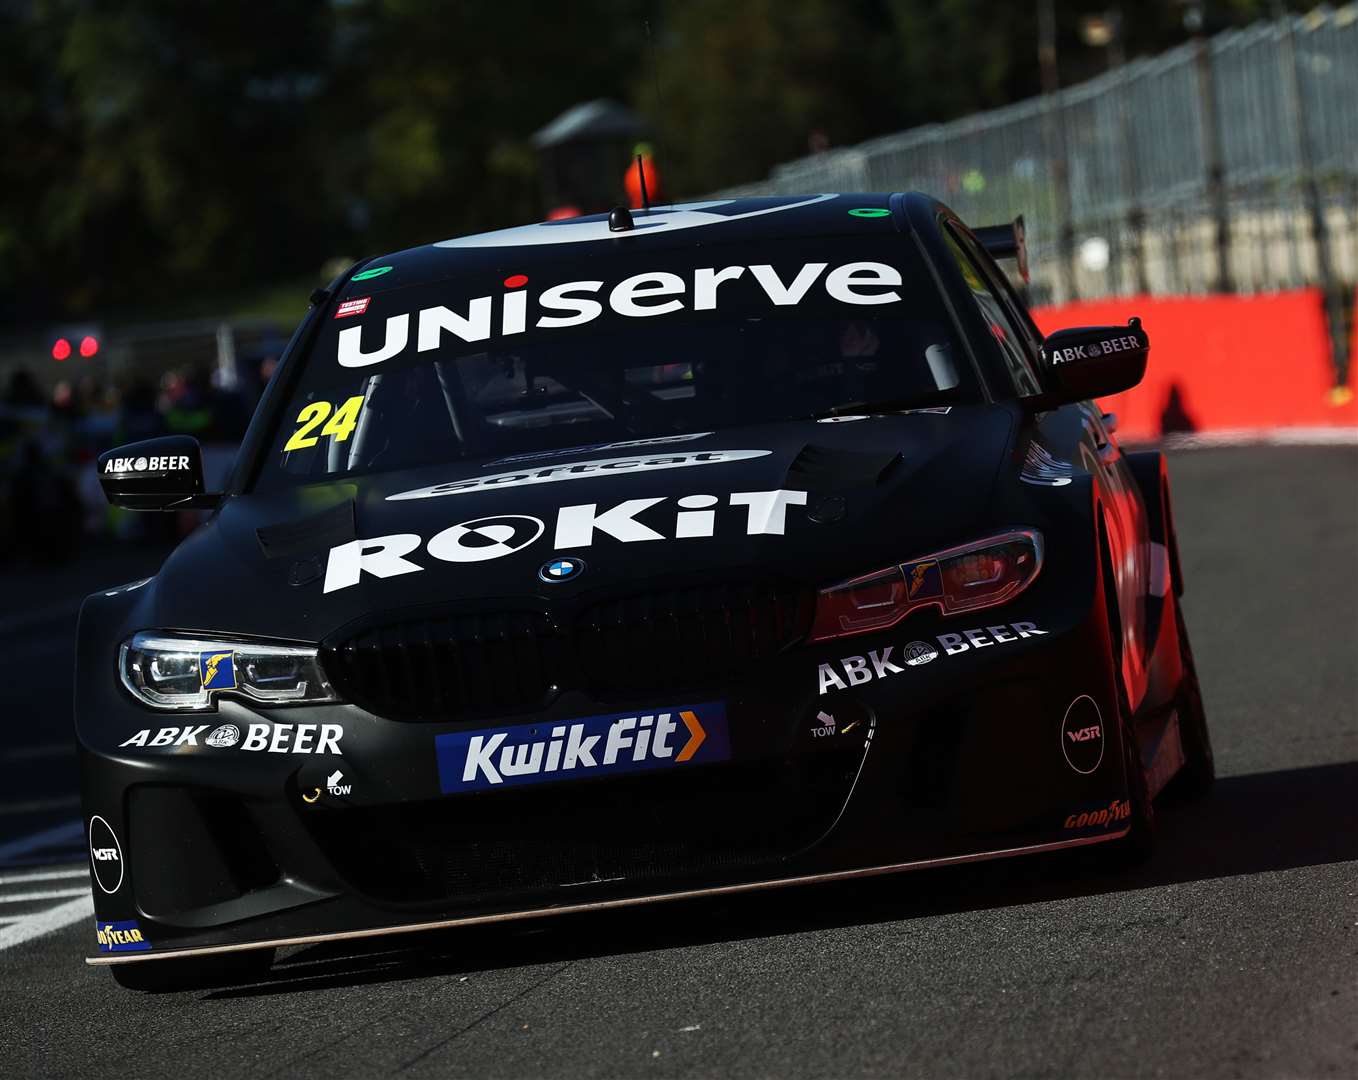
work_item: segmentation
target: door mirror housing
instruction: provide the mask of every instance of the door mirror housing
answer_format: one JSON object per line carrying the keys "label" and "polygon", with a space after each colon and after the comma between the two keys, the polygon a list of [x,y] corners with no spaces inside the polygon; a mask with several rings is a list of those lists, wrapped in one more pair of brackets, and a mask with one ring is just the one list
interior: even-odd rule
{"label": "door mirror housing", "polygon": [[124,509],[148,511],[213,508],[221,501],[221,495],[204,493],[202,454],[198,441],[191,436],[174,435],[150,439],[116,448],[99,455],[96,465],[101,486],[110,504]]}
{"label": "door mirror housing", "polygon": [[1040,396],[1039,406],[1043,408],[1113,395],[1136,386],[1144,376],[1149,352],[1149,339],[1138,318],[1133,317],[1126,326],[1070,328],[1056,331],[1045,338],[1043,345],[1048,391]]}

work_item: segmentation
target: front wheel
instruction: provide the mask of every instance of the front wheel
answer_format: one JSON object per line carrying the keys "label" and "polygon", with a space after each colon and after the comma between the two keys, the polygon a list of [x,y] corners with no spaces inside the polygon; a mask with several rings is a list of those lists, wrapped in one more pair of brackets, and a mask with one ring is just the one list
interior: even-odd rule
{"label": "front wheel", "polygon": [[170,958],[111,965],[110,972],[114,980],[123,988],[153,993],[199,990],[257,981],[267,974],[274,958],[275,949],[260,949],[200,958]]}

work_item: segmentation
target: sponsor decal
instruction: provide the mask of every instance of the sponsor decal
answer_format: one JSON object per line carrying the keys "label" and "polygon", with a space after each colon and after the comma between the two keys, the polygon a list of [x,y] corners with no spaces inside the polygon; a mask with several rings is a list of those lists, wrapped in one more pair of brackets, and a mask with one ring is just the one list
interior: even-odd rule
{"label": "sponsor decal", "polygon": [[1020,478],[1023,482],[1040,486],[1064,486],[1071,483],[1075,467],[1070,463],[1056,458],[1044,447],[1035,441],[1029,444],[1024,465],[1020,473]]}
{"label": "sponsor decal", "polygon": [[1122,335],[1096,342],[1055,349],[1049,353],[1049,362],[1053,366],[1074,361],[1098,357],[1111,353],[1145,348],[1144,342],[1135,335]]}
{"label": "sponsor decal", "polygon": [[132,458],[126,457],[115,457],[107,460],[104,470],[105,474],[111,474],[176,471],[190,468],[190,459],[188,455],[155,455],[157,456]]}
{"label": "sponsor decal", "polygon": [[[309,723],[289,724],[252,723],[248,725],[243,740],[240,728],[234,724],[222,724],[213,729],[202,741],[201,745],[217,748],[236,748],[242,751],[293,754],[341,754],[340,743],[344,733],[342,725]],[[119,748],[137,747],[148,748],[174,748],[200,745],[199,739],[210,725],[143,729],[119,744]]]}
{"label": "sponsor decal", "polygon": [[199,666],[202,689],[210,691],[235,689],[237,685],[234,672],[234,650],[211,652],[199,652]]}
{"label": "sponsor decal", "polygon": [[1102,761],[1105,745],[1104,725],[1097,705],[1090,695],[1080,695],[1068,706],[1061,727],[1061,747],[1066,761],[1073,770],[1083,775],[1093,773]]}
{"label": "sponsor decal", "polygon": [[855,261],[832,267],[824,262],[805,263],[786,279],[769,263],[695,268],[690,279],[675,273],[663,271],[637,273],[610,286],[596,279],[557,283],[532,296],[522,289],[468,299],[461,311],[441,305],[390,315],[381,325],[382,342],[376,349],[364,351],[365,324],[346,327],[337,334],[337,361],[342,368],[362,368],[388,361],[407,351],[413,341],[416,354],[443,349],[446,334],[468,344],[525,333],[529,329],[559,329],[583,325],[598,319],[606,309],[627,319],[669,315],[690,308],[694,311],[717,310],[721,284],[742,278],[746,273],[774,307],[796,306],[820,289],[837,304],[872,307],[900,302],[901,270],[880,261]]}
{"label": "sponsor decal", "polygon": [[495,559],[519,551],[536,541],[543,533],[545,526],[539,518],[524,515],[502,515],[481,518],[449,527],[436,535],[429,543],[430,553],[447,562],[480,562]]}
{"label": "sponsor decal", "polygon": [[936,559],[922,562],[910,564],[903,568],[906,576],[908,599],[913,600],[918,598],[941,597],[943,593],[941,570]]}
{"label": "sponsor decal", "polygon": [[[940,657],[939,649],[948,656],[1046,634],[1031,622],[1016,622],[966,630],[959,633],[944,633],[936,636],[937,648],[930,642],[914,641],[903,647],[900,658],[906,666],[920,666]],[[842,690],[901,673],[906,669],[896,662],[896,645],[877,650],[871,650],[865,655],[848,656],[838,661],[820,664],[818,670],[818,694],[823,695],[832,690]]]}
{"label": "sponsor decal", "polygon": [[148,951],[153,947],[145,940],[136,920],[124,920],[122,921],[97,921],[95,925],[98,948],[100,953],[114,953]]}
{"label": "sponsor decal", "polygon": [[902,654],[907,666],[921,666],[930,662],[937,658],[939,654],[937,649],[932,644],[922,641],[914,641],[905,646]]}
{"label": "sponsor decal", "polygon": [[891,210],[884,208],[855,208],[847,211],[849,215],[862,218],[880,218],[890,216]]}
{"label": "sponsor decal", "polygon": [[538,724],[438,735],[435,744],[441,791],[448,793],[646,771],[730,760],[730,747],[724,703],[704,703],[645,713],[622,713],[578,718],[555,724]]}
{"label": "sponsor decal", "polygon": [[383,266],[363,270],[351,277],[351,281],[364,281],[379,277],[388,273],[395,268],[391,266]]}
{"label": "sponsor decal", "polygon": [[714,434],[714,432],[702,432],[682,435],[676,435],[588,445],[558,450],[542,451],[506,456],[487,463],[483,467],[571,456],[598,451],[629,449],[697,440]]}
{"label": "sponsor decal", "polygon": [[[356,540],[329,549],[323,592],[328,593],[357,585],[365,572],[382,579],[422,571],[425,567],[407,557],[422,545],[432,559],[460,564],[501,558],[531,546],[545,533],[545,523],[539,518],[523,515],[500,515],[475,519],[450,526],[425,541],[418,534],[406,533]],[[558,508],[552,542],[555,550],[573,550],[592,546],[598,534],[626,543],[713,537],[716,528],[718,496],[701,494],[677,498],[672,528],[664,533],[653,526],[669,524],[661,519],[661,506],[671,501],[665,497],[629,499],[601,510],[598,503],[575,504]],[[777,489],[769,491],[735,492],[726,497],[729,507],[745,509],[745,535],[784,535],[789,508],[806,506],[807,492]]]}
{"label": "sponsor decal", "polygon": [[432,246],[444,248],[485,248],[530,246],[608,240],[615,243],[630,237],[719,224],[808,206],[834,198],[835,194],[821,194],[814,197],[791,199],[745,211],[735,211],[736,200],[713,200],[675,205],[663,210],[634,213],[635,228],[627,234],[609,231],[606,218],[594,220],[567,219],[522,226],[438,242]]}
{"label": "sponsor decal", "polygon": [[103,892],[110,895],[116,893],[122,884],[124,873],[124,862],[120,844],[112,828],[102,816],[94,815],[90,820],[88,832],[91,863],[94,879]]}
{"label": "sponsor decal", "polygon": [[372,297],[363,297],[343,301],[337,307],[333,318],[340,319],[360,315],[366,312]]}
{"label": "sponsor decal", "polygon": [[569,557],[563,557],[548,561],[539,570],[538,575],[541,580],[548,583],[555,583],[574,579],[584,572],[585,564],[583,560]]}
{"label": "sponsor decal", "polygon": [[1115,799],[1106,805],[1098,804],[1078,810],[1068,815],[1063,823],[1066,830],[1077,829],[1100,828],[1105,830],[1129,818],[1131,811],[1129,800],[1123,799]]}
{"label": "sponsor decal", "polygon": [[241,736],[240,728],[234,724],[223,724],[214,729],[204,739],[204,745],[216,748],[230,748],[235,746],[240,742]]}
{"label": "sponsor decal", "polygon": [[518,471],[471,477],[430,486],[388,496],[386,501],[398,501],[477,493],[482,491],[529,486],[581,479],[605,477],[625,472],[640,472],[688,467],[746,460],[771,455],[770,450],[712,450],[697,452],[683,452],[675,454],[637,455],[563,464],[555,464]]}

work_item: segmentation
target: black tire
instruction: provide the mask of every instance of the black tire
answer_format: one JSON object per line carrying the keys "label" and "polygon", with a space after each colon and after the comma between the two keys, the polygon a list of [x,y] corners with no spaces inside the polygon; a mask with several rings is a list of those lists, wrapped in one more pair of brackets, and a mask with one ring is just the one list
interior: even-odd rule
{"label": "black tire", "polygon": [[1194,660],[1181,605],[1176,597],[1175,606],[1183,673],[1177,705],[1179,731],[1185,760],[1183,766],[1166,787],[1165,794],[1176,800],[1191,800],[1203,797],[1210,792],[1215,780],[1214,756]]}
{"label": "black tire", "polygon": [[199,990],[258,981],[266,976],[273,962],[275,949],[261,949],[201,958],[161,959],[111,965],[109,970],[115,980],[122,988],[152,993]]}

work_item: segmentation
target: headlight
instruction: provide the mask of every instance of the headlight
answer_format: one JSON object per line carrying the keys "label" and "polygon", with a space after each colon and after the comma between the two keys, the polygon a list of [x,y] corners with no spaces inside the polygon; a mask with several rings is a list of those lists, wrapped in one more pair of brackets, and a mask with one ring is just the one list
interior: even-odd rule
{"label": "headlight", "polygon": [[207,711],[215,709],[213,694],[222,693],[270,705],[306,704],[338,700],[317,661],[317,650],[313,647],[194,637],[149,631],[138,633],[120,648],[119,669],[123,684],[140,701],[156,709]]}
{"label": "headlight", "polygon": [[1025,590],[1037,576],[1043,560],[1042,534],[1032,529],[1015,529],[1006,533],[935,553],[820,590],[810,641],[817,641],[889,628],[919,608],[934,606],[947,616],[1007,603]]}

